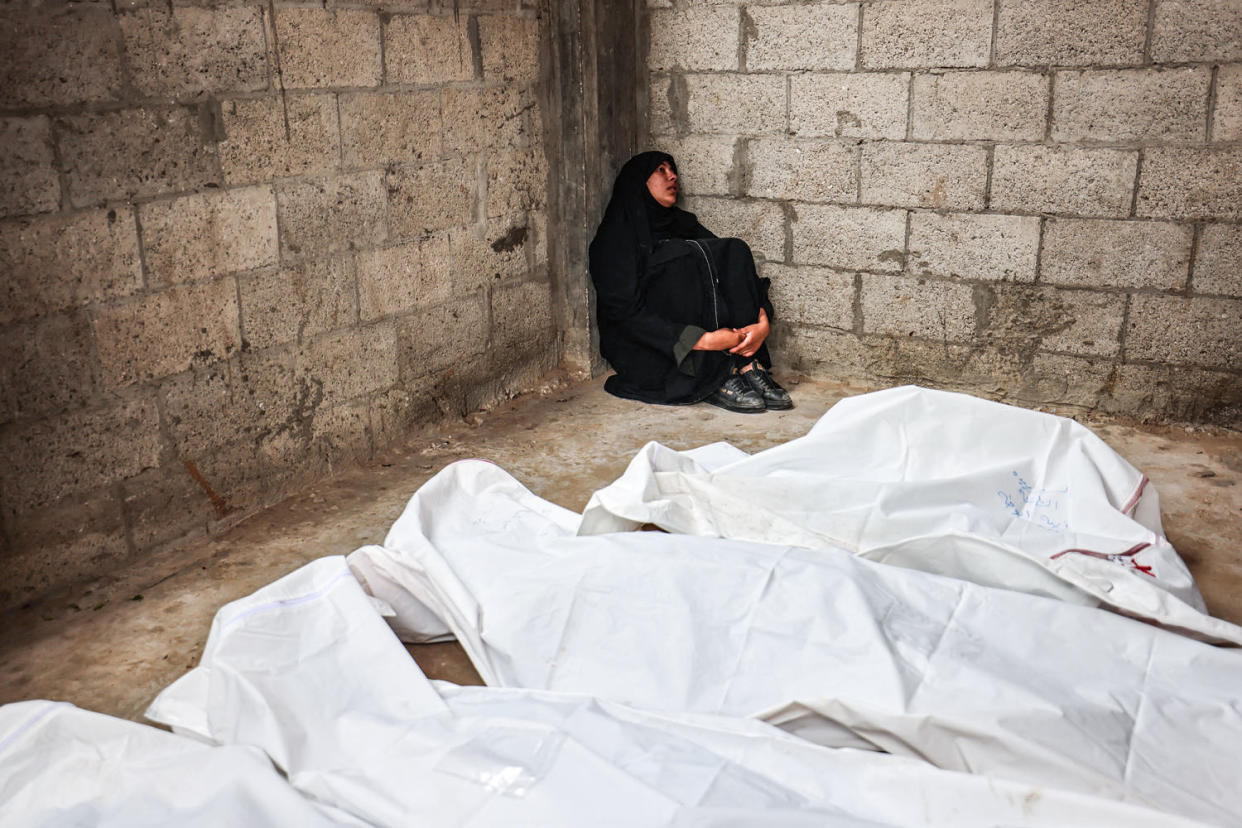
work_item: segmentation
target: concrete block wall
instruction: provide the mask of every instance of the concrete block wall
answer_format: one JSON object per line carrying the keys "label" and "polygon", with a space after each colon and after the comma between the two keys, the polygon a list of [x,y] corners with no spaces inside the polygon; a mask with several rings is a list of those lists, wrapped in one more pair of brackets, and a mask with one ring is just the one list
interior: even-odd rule
{"label": "concrete block wall", "polygon": [[779,320],[774,333],[778,362],[814,376],[948,387],[1025,404],[1101,409],[1142,419],[1196,421],[1242,426],[1242,4],[1235,0],[797,0],[648,0],[649,143],[678,157],[687,205],[715,232],[747,238],[772,282]]}
{"label": "concrete block wall", "polygon": [[476,409],[534,383],[560,359],[549,285],[546,206],[548,182],[540,101],[541,10],[529,0],[366,0],[317,3],[130,1],[118,3],[18,3],[0,10],[0,564],[0,607],[19,603],[59,584],[95,575],[168,544],[223,527],[332,470],[404,437],[418,424]]}

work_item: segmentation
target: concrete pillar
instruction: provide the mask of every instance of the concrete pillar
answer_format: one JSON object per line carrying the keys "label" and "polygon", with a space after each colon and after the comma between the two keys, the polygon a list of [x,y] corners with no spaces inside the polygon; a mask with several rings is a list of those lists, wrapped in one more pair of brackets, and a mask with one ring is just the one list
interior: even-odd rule
{"label": "concrete pillar", "polygon": [[581,376],[597,375],[606,368],[598,353],[598,339],[594,317],[594,296],[588,271],[588,248],[609,197],[613,179],[620,165],[638,150],[643,133],[642,110],[646,95],[644,40],[639,37],[641,4],[635,0],[577,0],[546,5],[548,38],[543,47],[542,104],[546,144],[550,160],[549,207],[551,226],[560,230],[551,234],[549,250],[554,309],[563,337],[563,360],[566,368]]}

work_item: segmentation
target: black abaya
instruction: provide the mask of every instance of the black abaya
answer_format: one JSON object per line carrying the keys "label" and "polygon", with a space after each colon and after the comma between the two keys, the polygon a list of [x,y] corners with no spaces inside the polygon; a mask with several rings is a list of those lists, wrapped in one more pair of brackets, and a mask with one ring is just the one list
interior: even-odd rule
{"label": "black abaya", "polygon": [[[664,161],[675,165],[670,155],[650,151],[634,157],[621,168],[605,216],[590,247],[590,270],[596,290],[601,352],[616,372],[604,385],[609,393],[650,403],[681,404],[697,403],[719,388],[738,358],[723,351],[694,351],[693,346],[703,333],[724,327],[739,328],[757,322],[760,307],[772,318],[774,313],[767,297],[767,280],[758,280],[750,248],[740,239],[714,237],[690,212],[657,204],[646,187],[647,179]],[[766,367],[771,364],[765,345],[754,356]]]}

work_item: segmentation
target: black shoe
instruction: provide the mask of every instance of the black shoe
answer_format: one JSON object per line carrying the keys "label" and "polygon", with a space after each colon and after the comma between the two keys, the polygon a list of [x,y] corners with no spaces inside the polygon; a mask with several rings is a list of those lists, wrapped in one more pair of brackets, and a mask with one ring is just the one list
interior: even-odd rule
{"label": "black shoe", "polygon": [[793,403],[789,393],[773,379],[769,373],[756,361],[750,370],[740,374],[746,381],[748,385],[762,400],[767,409],[783,410],[793,408]]}
{"label": "black shoe", "polygon": [[767,409],[763,397],[757,393],[738,375],[730,375],[724,382],[721,387],[704,400],[709,403],[732,411],[744,413],[761,413]]}

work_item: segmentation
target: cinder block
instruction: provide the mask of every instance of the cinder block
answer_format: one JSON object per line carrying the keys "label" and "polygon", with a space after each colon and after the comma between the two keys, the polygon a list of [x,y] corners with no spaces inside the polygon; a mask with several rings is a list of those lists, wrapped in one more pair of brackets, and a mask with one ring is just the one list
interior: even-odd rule
{"label": "cinder block", "polygon": [[122,111],[65,116],[57,120],[59,151],[72,203],[76,207],[89,207],[113,199],[127,199],[200,188],[220,181],[215,144],[207,142],[199,109],[181,107],[132,109]]}
{"label": "cinder block", "polygon": [[233,272],[255,269],[276,263],[278,253],[275,195],[270,187],[249,187],[240,189],[194,195],[168,201],[152,202],[139,207],[146,264],[151,284],[163,286],[202,279]]}
{"label": "cinder block", "polygon": [[1082,355],[1114,356],[1118,353],[1120,332],[1124,312],[1125,296],[1087,291],[1069,291],[1046,286],[1020,285],[997,285],[992,290],[981,338],[1002,351],[1028,356],[1038,349]]}
{"label": "cinder block", "polygon": [[491,314],[492,320],[491,341],[493,357],[498,364],[513,363],[519,356],[552,348],[556,337],[556,327],[552,316],[550,286],[548,282],[528,281],[504,285],[491,292]]}
{"label": "cinder block", "polygon": [[1200,142],[1204,141],[1210,68],[1099,70],[1057,73],[1053,112],[1052,136],[1055,141],[1119,143],[1142,142]]}
{"label": "cinder block", "polygon": [[[500,367],[498,381],[492,379],[496,375],[488,372],[481,375],[483,382],[479,384],[478,389],[464,396],[467,410],[485,409],[503,401],[540,387],[546,387],[546,375],[559,365],[556,347],[543,346],[531,350],[526,356],[519,355],[517,364]],[[494,361],[498,355],[493,351],[489,356]]]}
{"label": "cinder block", "polygon": [[49,120],[45,115],[26,118],[0,118],[0,146],[5,147],[0,159],[0,216],[17,216],[58,210],[60,196],[60,187],[53,156]]}
{"label": "cinder block", "polygon": [[118,15],[130,78],[141,96],[181,98],[206,93],[259,91],[269,86],[263,10],[258,6],[209,8],[169,6],[155,6]]}
{"label": "cinder block", "polygon": [[457,295],[473,292],[486,284],[512,281],[527,274],[526,246],[530,238],[530,232],[524,215],[518,215],[493,219],[486,224],[454,229],[449,232],[452,258],[453,290]]}
{"label": "cinder block", "polygon": [[735,71],[739,69],[738,58],[741,30],[739,9],[735,6],[708,6],[676,10],[654,10],[650,16],[650,45],[648,61],[650,70],[682,69],[687,70],[714,70]]}
{"label": "cinder block", "polygon": [[857,53],[859,3],[834,4],[771,6],[751,6],[747,9],[750,25],[745,34],[749,40],[746,61],[747,71],[780,70],[846,70],[855,68]]}
{"label": "cinder block", "polygon": [[[341,464],[363,462],[373,453],[369,430],[369,409],[374,392],[364,392],[361,396],[349,401],[321,407],[310,426],[302,432],[308,439],[304,448],[296,443],[282,443],[289,450],[285,457],[268,457],[276,465],[288,468],[294,473],[294,479],[319,478],[329,475]],[[382,325],[378,327],[388,334],[363,346],[381,346],[384,339],[394,342],[391,325]],[[385,365],[395,366],[395,353],[385,353]]]}
{"label": "cinder block", "polygon": [[999,4],[996,39],[996,62],[1000,65],[1040,66],[1131,65],[1142,63],[1147,20],[1148,0],[1093,0],[1087,3],[1071,0],[1005,0]]}
{"label": "cinder block", "polygon": [[849,331],[853,329],[854,317],[855,282],[854,274],[821,267],[795,266],[773,263],[764,263],[761,275],[771,279],[770,297],[776,313],[775,324],[800,323]]}
{"label": "cinder block", "polygon": [[872,68],[980,67],[987,65],[991,43],[993,8],[993,0],[878,0],[864,5],[862,28],[862,66]]}
{"label": "cinder block", "polygon": [[[436,231],[467,224],[471,219],[472,190],[475,177],[474,164],[456,159],[417,167],[400,167],[392,169],[386,176],[392,239],[405,239],[421,237]],[[427,198],[428,193],[436,193],[436,198]]]}
{"label": "cinder block", "polygon": [[904,267],[906,212],[902,210],[798,204],[796,208],[796,218],[792,224],[793,261],[797,263],[822,264],[838,268],[877,271],[899,271]]}
{"label": "cinder block", "polygon": [[1000,383],[998,377],[1002,375],[1012,378],[1009,361],[1001,360],[995,351],[950,344],[943,339],[933,342],[905,336],[891,336],[881,337],[870,335],[863,339],[867,347],[864,376],[888,384],[914,384],[958,390],[994,387]]}
{"label": "cinder block", "polygon": [[209,522],[227,512],[228,504],[222,502],[218,513],[211,498],[181,461],[170,465],[147,470],[123,482],[123,500],[135,547],[141,551],[184,537],[205,534]]}
{"label": "cinder block", "polygon": [[231,277],[217,281],[191,284],[152,294],[131,302],[97,308],[94,313],[94,327],[104,386],[110,389],[152,380],[188,369],[192,365],[226,358],[241,347],[236,283]]}
{"label": "cinder block", "polygon": [[333,405],[368,394],[391,388],[397,381],[396,329],[389,320],[369,326],[343,329],[326,334],[303,345],[296,354],[295,382],[306,381],[322,387],[324,405]]}
{"label": "cinder block", "polygon": [[1216,99],[1212,125],[1211,136],[1212,142],[1242,141],[1242,64],[1219,67],[1216,83]]}
{"label": "cinder block", "polygon": [[1003,212],[1036,212],[1072,214],[1095,217],[1126,217],[1129,213],[1137,166],[1137,151],[1105,149],[1084,149],[1072,147],[1020,146],[997,145],[994,156],[991,201],[991,209]]}
{"label": "cinder block", "polygon": [[[538,0],[425,0],[428,9],[434,14],[462,14],[470,12],[485,13],[499,13],[532,15],[540,9]],[[419,0],[405,0],[412,4]]]}
{"label": "cinder block", "polygon": [[[221,105],[225,137],[218,145],[224,178],[228,183],[265,182],[274,178],[325,172],[336,168],[340,162],[340,154],[337,101],[335,95],[288,93],[282,97],[226,101]],[[288,114],[288,133],[285,119]]]}
{"label": "cinder block", "polygon": [[372,171],[348,175],[309,179],[281,184],[277,190],[279,224],[282,253],[287,257],[315,258],[335,251],[361,249],[377,245],[387,238],[386,219],[387,210],[383,172]]}
{"label": "cinder block", "polygon": [[1236,371],[1242,369],[1242,337],[1238,337],[1238,320],[1242,318],[1242,300],[1214,298],[1190,298],[1139,294],[1132,297],[1126,339],[1126,360],[1195,365]]}
{"label": "cinder block", "polygon": [[56,8],[46,7],[23,10],[10,7],[0,19],[0,107],[8,109],[118,100],[123,90],[123,78],[118,31],[114,17],[106,3]]}
{"label": "cinder block", "polygon": [[536,97],[540,87],[536,86],[516,87],[524,97],[526,110],[526,119],[529,125],[529,132],[524,141],[531,145],[539,145],[544,141],[545,128],[542,109]]}
{"label": "cinder block", "polygon": [[538,140],[537,115],[538,105],[529,90],[510,85],[502,87],[478,88],[445,88],[442,93],[442,115],[444,127],[444,150],[446,154],[474,153],[481,149],[509,148],[530,145]]}
{"label": "cinder block", "polygon": [[366,431],[369,418],[367,412],[369,400],[363,398],[338,404],[321,403],[304,429],[271,435],[260,442],[257,454],[261,462],[261,478],[255,482],[240,480],[242,491],[253,491],[255,500],[261,502],[274,500],[269,486],[264,486],[265,478],[275,476],[294,486],[300,481],[320,479],[330,474],[340,462],[354,462],[369,455],[369,441]]}
{"label": "cinder block", "polygon": [[877,142],[863,145],[861,163],[861,198],[863,203],[886,206],[924,207],[939,209],[978,210],[983,209],[987,180],[987,153],[982,147],[974,146],[896,142]]}
{"label": "cinder block", "polygon": [[677,165],[681,192],[687,195],[726,195],[730,193],[735,147],[735,140],[729,137],[701,136],[687,136],[675,138],[666,138],[658,141],[658,148],[674,156]]}
{"label": "cinder block", "polygon": [[943,341],[965,342],[973,339],[975,331],[975,307],[972,286],[963,284],[872,274],[865,274],[862,280],[861,304],[864,333],[919,337]]}
{"label": "cinder block", "polygon": [[352,259],[347,257],[319,258],[286,268],[254,274],[239,280],[242,322],[247,344],[252,348],[260,349],[291,342],[300,342],[320,333],[353,324],[357,318],[354,265]]}
{"label": "cinder block", "polygon": [[338,469],[340,465],[361,463],[370,458],[373,450],[369,428],[370,399],[362,399],[327,408],[316,417],[310,436],[309,452],[300,456],[301,452],[295,452],[295,459],[300,460],[302,456],[308,456],[310,467],[316,477],[324,476]]}
{"label": "cinder block", "polygon": [[1056,219],[1048,221],[1045,231],[1041,264],[1041,282],[1091,287],[1146,287],[1177,291],[1185,287],[1188,273],[1192,232],[1191,227],[1161,222]]}
{"label": "cinder block", "polygon": [[911,217],[909,270],[916,274],[993,281],[1031,282],[1035,281],[1039,242],[1040,220],[1036,217],[992,215],[946,214],[915,212]]}
{"label": "cinder block", "polygon": [[1022,349],[1032,340],[1026,336],[1011,340],[996,340],[991,347],[969,347],[898,338],[881,339],[873,345],[875,369],[872,373],[885,382],[912,382],[987,395],[1000,400],[1027,406],[1060,405],[1093,406],[1109,382],[1113,363],[1111,359],[1042,352],[1029,353]]}
{"label": "cinder block", "polygon": [[384,23],[384,53],[385,75],[388,83],[431,84],[470,80],[474,78],[472,51],[468,36],[468,16],[434,16],[420,15],[395,15]]}
{"label": "cinder block", "polygon": [[441,155],[439,95],[435,90],[419,91],[371,92],[341,94],[339,99],[343,158],[346,167],[358,167],[413,163],[436,159]]}
{"label": "cinder block", "polygon": [[1145,152],[1136,208],[1138,215],[1163,218],[1242,219],[1242,149],[1192,149],[1152,148]]}
{"label": "cinder block", "polygon": [[790,132],[805,137],[828,136],[838,137],[903,139],[906,134],[910,80],[910,73],[860,73],[856,74],[797,75],[791,77],[790,110]]}
{"label": "cinder block", "polygon": [[5,580],[0,587],[0,605],[7,608],[39,598],[52,589],[77,583],[114,570],[127,561],[130,555],[121,504],[110,486],[88,492],[76,494],[68,501],[9,519],[9,529],[16,554],[4,559]]}
{"label": "cinder block", "polygon": [[781,205],[768,201],[744,201],[722,198],[703,198],[685,199],[684,208],[696,214],[702,224],[718,236],[740,238],[747,242],[756,256],[778,261],[784,261],[785,221]]}
{"label": "cinder block", "polygon": [[1099,401],[1101,410],[1131,418],[1170,420],[1177,422],[1205,422],[1233,428],[1242,412],[1242,385],[1235,374],[1215,371],[1208,371],[1182,366],[1122,364],[1118,366],[1115,377],[1109,384],[1109,393]]}
{"label": "cinder block", "polygon": [[308,439],[305,430],[284,430],[257,439],[245,439],[215,448],[203,454],[185,459],[192,463],[204,482],[222,505],[225,517],[212,521],[211,527],[223,527],[235,522],[239,516],[256,511],[266,505],[272,504],[293,493],[298,483],[305,484],[313,475],[297,477],[291,469],[270,461],[273,445],[294,446],[300,451],[300,459],[306,461]]}
{"label": "cinder block", "polygon": [[273,469],[295,481],[321,478],[329,474],[342,463],[354,463],[368,458],[371,451],[369,432],[369,399],[364,398],[333,404],[324,402],[304,429],[270,437],[260,445],[260,455],[265,469]]}
{"label": "cinder block", "polygon": [[1156,4],[1151,46],[1152,59],[1159,63],[1242,61],[1242,5],[1234,0],[1159,0]]}
{"label": "cinder block", "polygon": [[478,372],[473,389],[468,389],[463,398],[467,411],[485,410],[528,391],[548,389],[548,374],[561,365],[557,345],[544,340],[526,352],[516,354],[516,361],[506,364],[496,362],[502,355],[493,351],[477,362],[489,361],[495,368]]}
{"label": "cinder block", "polygon": [[7,472],[2,481],[5,508],[20,514],[51,505],[63,499],[94,490],[158,465],[160,450],[158,414],[153,400],[143,398],[117,402],[105,408],[72,413],[4,430],[0,435],[0,456],[5,457]]}
{"label": "cinder block", "polygon": [[399,246],[363,252],[358,257],[358,288],[361,319],[365,322],[439,304],[451,298],[455,291],[448,233],[441,233],[422,240]]}
{"label": "cinder block", "polygon": [[1220,294],[1242,297],[1242,226],[1213,224],[1202,229],[1192,280],[1192,286],[1195,293]]}
{"label": "cinder block", "polygon": [[716,134],[762,134],[781,133],[785,132],[786,114],[785,79],[778,75],[709,74],[685,76],[688,97],[686,102],[687,124],[690,132]]}
{"label": "cinder block", "polygon": [[479,28],[484,80],[499,80],[507,82],[527,83],[537,81],[539,74],[539,19],[496,15],[480,17]]}
{"label": "cinder block", "polygon": [[547,217],[544,212],[535,211],[528,213],[528,240],[531,246],[530,253],[530,259],[532,263],[532,272],[536,274],[536,278],[542,278],[547,275],[548,259],[548,234]]}
{"label": "cinder block", "polygon": [[913,137],[918,139],[960,140],[1039,141],[1044,135],[1049,89],[1049,79],[1042,74],[1016,71],[1000,72],[953,72],[916,75],[913,82]]}
{"label": "cinder block", "polygon": [[852,142],[775,139],[758,139],[749,142],[747,148],[750,170],[744,186],[748,195],[768,198],[855,203],[857,193],[856,164],[858,149]]}
{"label": "cinder block", "polygon": [[[460,361],[448,369],[425,380],[433,384],[435,400],[440,409],[447,414],[463,417],[470,412],[491,406],[505,396],[503,389],[511,369],[510,365],[493,363],[494,351],[489,351],[484,354]],[[519,366],[528,361],[519,356]]]}
{"label": "cinder block", "polygon": [[548,163],[541,150],[536,148],[494,152],[487,159],[487,189],[486,212],[489,218],[532,209],[539,209],[545,205],[548,186]]}
{"label": "cinder block", "polygon": [[381,54],[379,17],[375,12],[359,10],[332,10],[281,7],[276,14],[276,31],[284,89],[332,87],[374,87],[381,82]]}
{"label": "cinder block", "polygon": [[370,428],[374,442],[377,448],[403,443],[419,428],[438,421],[442,416],[429,389],[423,387],[412,390],[396,389],[377,395],[369,407]]}
{"label": "cinder block", "polygon": [[1115,379],[1115,362],[1110,358],[1072,356],[1063,354],[1039,352],[1025,366],[1020,363],[1025,356],[1018,357],[1018,367],[1008,373],[1018,388],[1012,397],[1018,404],[1046,406],[1070,405],[1085,408],[1096,408]]}
{"label": "cinder block", "polygon": [[0,294],[0,324],[132,294],[143,287],[136,223],[131,208],[121,207],[72,215],[0,222],[0,271],[6,274]]}
{"label": "cinder block", "polygon": [[1009,403],[1031,407],[1072,405],[1082,407],[1093,407],[1109,381],[1114,359],[1092,355],[1080,356],[1042,351],[1032,353],[1023,349],[1025,342],[1019,340],[1012,342],[996,341],[993,348],[976,348],[964,362],[958,385],[962,390],[983,389],[988,395]]}
{"label": "cinder block", "polygon": [[89,320],[83,312],[54,315],[27,323],[7,326],[0,331],[0,395],[4,412],[17,419],[52,415],[68,409],[81,408],[96,396],[95,364]]}
{"label": "cinder block", "polygon": [[[201,457],[238,440],[247,440],[253,448],[256,441],[270,434],[302,428],[307,417],[313,416],[317,403],[315,389],[296,386],[294,381],[292,355],[287,350],[263,353],[241,353],[228,360],[195,367],[190,371],[168,378],[160,387],[170,437],[177,455],[183,457]],[[253,457],[247,463],[253,465]]]}
{"label": "cinder block", "polygon": [[877,380],[887,385],[912,384],[952,389],[962,388],[961,376],[972,368],[970,349],[964,346],[951,344],[944,341],[930,342],[908,336],[867,335],[864,339],[864,363],[859,375],[873,382]]}
{"label": "cinder block", "polygon": [[798,324],[782,324],[778,323],[772,334],[772,355],[777,371],[812,372],[818,378],[849,382],[856,382],[871,375],[866,369],[869,358],[868,350],[854,334],[820,328],[811,328]]}
{"label": "cinder block", "polygon": [[684,131],[678,125],[673,103],[676,88],[671,77],[652,73],[649,78],[648,117],[648,131],[651,136],[666,136]]}
{"label": "cinder block", "polygon": [[[862,375],[873,382],[877,380],[885,384],[919,384],[924,386],[957,389],[970,386],[970,379],[985,377],[993,383],[995,352],[989,351],[984,355],[963,346],[941,342],[929,342],[907,336],[899,337],[870,335],[864,338],[866,361]],[[977,363],[984,362],[982,370]]]}
{"label": "cinder block", "polygon": [[[488,312],[486,294],[475,293],[414,315],[400,318],[396,322],[401,386],[407,389],[413,389],[423,385],[422,378],[439,373],[484,352],[488,346]],[[453,349],[443,347],[448,341],[456,345]]]}

